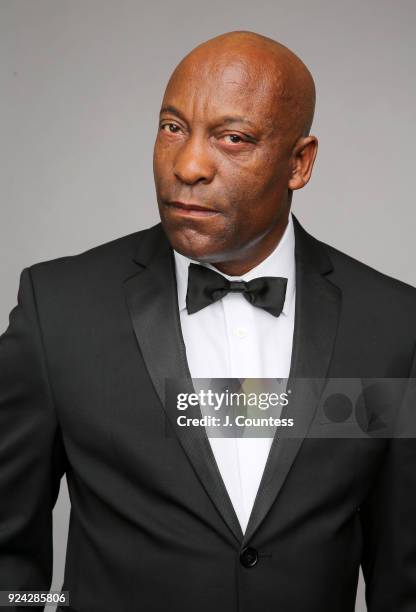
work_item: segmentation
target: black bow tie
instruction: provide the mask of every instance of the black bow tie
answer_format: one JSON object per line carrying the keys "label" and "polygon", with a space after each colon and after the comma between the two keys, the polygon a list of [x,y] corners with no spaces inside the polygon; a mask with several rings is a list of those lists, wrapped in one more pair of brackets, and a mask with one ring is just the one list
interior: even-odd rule
{"label": "black bow tie", "polygon": [[277,277],[260,277],[247,282],[243,281],[230,281],[220,274],[204,266],[190,263],[188,274],[188,285],[186,299],[186,303],[188,314],[192,314],[202,309],[212,303],[219,300],[230,292],[241,292],[252,305],[263,309],[276,317],[281,314],[285,299],[287,278]]}

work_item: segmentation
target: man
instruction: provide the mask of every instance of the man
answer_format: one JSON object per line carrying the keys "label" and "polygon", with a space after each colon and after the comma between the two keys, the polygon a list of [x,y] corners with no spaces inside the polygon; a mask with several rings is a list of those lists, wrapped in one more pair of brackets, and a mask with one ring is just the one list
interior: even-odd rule
{"label": "man", "polygon": [[[234,32],[210,40],[193,50],[174,71],[163,99],[154,155],[156,191],[162,223],[77,255],[34,265],[22,272],[18,302],[0,346],[0,590],[47,590],[51,584],[51,514],[65,472],[72,504],[63,590],[70,591],[70,610],[77,612],[240,611],[353,612],[360,563],[364,571],[369,612],[410,612],[416,610],[416,451],[413,439],[331,438],[215,439],[191,428],[169,428],[176,416],[165,400],[165,381],[195,378],[406,378],[415,376],[415,289],[375,271],[310,236],[290,213],[292,192],[308,183],[317,151],[317,138],[309,134],[316,99],[313,79],[304,64],[284,46],[254,33]],[[314,402],[304,402],[295,410],[307,428],[314,415]]]}

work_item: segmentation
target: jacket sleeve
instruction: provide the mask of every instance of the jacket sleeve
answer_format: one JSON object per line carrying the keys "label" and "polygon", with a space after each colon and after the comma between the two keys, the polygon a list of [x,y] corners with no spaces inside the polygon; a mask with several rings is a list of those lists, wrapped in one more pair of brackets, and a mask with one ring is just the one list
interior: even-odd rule
{"label": "jacket sleeve", "polygon": [[65,470],[65,455],[52,397],[38,316],[35,296],[30,269],[26,268],[21,272],[18,296],[18,304],[10,313],[9,327],[0,338],[0,590],[48,590],[51,586],[53,553],[52,530],[52,511],[58,495],[61,477]]}
{"label": "jacket sleeve", "polygon": [[[362,566],[366,587],[366,600],[369,612],[414,612],[416,608],[416,440],[414,428],[410,426],[408,439],[403,437],[390,440],[382,469],[370,495],[360,510],[363,538],[363,549]],[[413,359],[409,380],[410,393],[407,407],[412,410],[412,420],[414,425],[416,413],[415,379],[416,375],[416,359]]]}

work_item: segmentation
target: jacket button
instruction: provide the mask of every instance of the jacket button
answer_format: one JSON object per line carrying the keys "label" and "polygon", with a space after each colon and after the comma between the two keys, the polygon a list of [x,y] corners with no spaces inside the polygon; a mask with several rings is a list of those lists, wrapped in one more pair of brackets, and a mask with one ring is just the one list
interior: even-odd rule
{"label": "jacket button", "polygon": [[257,564],[258,560],[258,554],[257,550],[251,547],[246,547],[241,550],[240,556],[240,561],[243,566],[247,568],[253,567]]}

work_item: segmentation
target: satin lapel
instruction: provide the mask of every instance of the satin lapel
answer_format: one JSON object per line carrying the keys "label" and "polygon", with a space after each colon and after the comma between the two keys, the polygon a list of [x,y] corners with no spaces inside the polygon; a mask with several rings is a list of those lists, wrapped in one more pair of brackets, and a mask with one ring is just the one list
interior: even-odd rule
{"label": "satin lapel", "polygon": [[[337,329],[341,300],[341,291],[329,281],[326,275],[332,270],[331,262],[318,241],[306,233],[294,216],[296,271],[296,290],[295,323],[291,365],[287,388],[296,390],[282,416],[293,416],[296,427],[296,431],[300,431],[299,438],[274,438],[260,485],[245,534],[243,544],[247,543],[266,516],[280,491],[303,442],[305,436],[314,416],[324,385],[329,366]],[[312,384],[296,383],[295,378],[313,379]]]}
{"label": "satin lapel", "polygon": [[[131,319],[135,334],[150,377],[174,432],[177,436],[201,483],[234,537],[241,543],[243,535],[240,525],[217,465],[204,427],[179,427],[175,425],[178,414],[174,404],[165,402],[165,379],[189,379],[188,388],[181,388],[181,391],[189,393],[194,391],[186,357],[186,352],[181,330],[177,299],[176,280],[173,253],[160,225],[150,228],[143,236],[142,241],[134,259],[140,266],[139,273],[125,281],[124,286]],[[199,406],[189,409],[187,416],[201,417]],[[189,410],[195,410],[193,415]]]}

